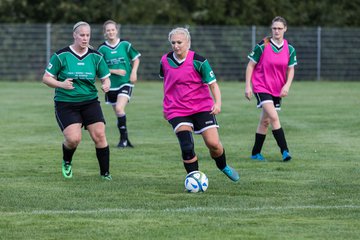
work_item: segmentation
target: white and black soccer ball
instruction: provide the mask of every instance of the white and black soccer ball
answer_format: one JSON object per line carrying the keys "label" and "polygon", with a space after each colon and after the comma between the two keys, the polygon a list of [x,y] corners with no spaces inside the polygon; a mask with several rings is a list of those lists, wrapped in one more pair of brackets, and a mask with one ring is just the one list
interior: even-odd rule
{"label": "white and black soccer ball", "polygon": [[185,182],[185,187],[187,192],[195,193],[198,192],[204,192],[207,190],[208,186],[208,179],[206,175],[203,172],[199,171],[193,171],[186,175]]}

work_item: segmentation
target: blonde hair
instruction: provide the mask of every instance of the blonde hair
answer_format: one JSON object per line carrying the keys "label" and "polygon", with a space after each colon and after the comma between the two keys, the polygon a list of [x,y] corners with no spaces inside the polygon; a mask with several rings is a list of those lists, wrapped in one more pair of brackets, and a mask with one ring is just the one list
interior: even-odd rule
{"label": "blonde hair", "polygon": [[120,29],[120,25],[115,22],[115,21],[112,20],[108,20],[104,22],[103,27],[103,34],[106,39],[106,26],[109,24],[114,24],[118,32],[118,36],[119,38]]}
{"label": "blonde hair", "polygon": [[89,26],[90,29],[90,26],[87,22],[81,21],[77,22],[73,27],[73,32],[75,32],[79,26]]}
{"label": "blonde hair", "polygon": [[172,35],[178,34],[182,34],[185,35],[186,38],[189,43],[189,49],[190,47],[191,41],[191,37],[189,32],[187,28],[180,27],[173,29],[169,32],[168,39],[171,44],[171,39]]}

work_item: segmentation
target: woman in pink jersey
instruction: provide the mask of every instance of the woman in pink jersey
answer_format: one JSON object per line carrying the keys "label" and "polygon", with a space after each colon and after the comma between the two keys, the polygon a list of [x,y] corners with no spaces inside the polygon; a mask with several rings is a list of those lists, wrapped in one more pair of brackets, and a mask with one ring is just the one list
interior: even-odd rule
{"label": "woman in pink jersey", "polygon": [[205,58],[190,50],[191,39],[189,31],[184,28],[176,28],[170,32],[168,38],[172,47],[172,51],[162,56],[161,60],[160,75],[164,82],[164,89],[163,110],[165,119],[171,124],[179,142],[183,161],[187,173],[199,170],[197,156],[194,150],[194,143],[192,133],[201,134],[212,158],[214,159],[218,168],[233,181],[239,181],[239,174],[231,167],[226,162],[226,158],[224,149],[220,141],[218,131],[218,125],[215,117],[221,110],[221,93],[214,74],[208,62]]}
{"label": "woman in pink jersey", "polygon": [[247,66],[246,72],[245,96],[249,101],[254,93],[257,100],[257,107],[262,109],[258,126],[256,132],[254,145],[252,151],[251,159],[265,161],[265,159],[261,153],[262,147],[270,124],[271,125],[273,135],[280,149],[283,161],[289,161],[291,158],[283,130],[281,126],[277,110],[280,110],[281,104],[281,98],[287,96],[294,77],[294,67],[297,63],[295,49],[284,38],[284,34],[287,29],[287,24],[285,19],[278,16],[273,19],[271,26],[272,36],[266,38],[256,45],[254,49],[248,56],[250,60]]}

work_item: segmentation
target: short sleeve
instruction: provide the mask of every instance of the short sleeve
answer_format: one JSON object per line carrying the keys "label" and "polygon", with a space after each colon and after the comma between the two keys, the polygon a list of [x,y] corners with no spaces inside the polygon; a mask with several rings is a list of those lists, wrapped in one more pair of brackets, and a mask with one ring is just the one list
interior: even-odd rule
{"label": "short sleeve", "polygon": [[54,76],[58,75],[61,69],[61,62],[58,56],[59,55],[53,54],[45,70],[48,73]]}
{"label": "short sleeve", "polygon": [[205,60],[201,62],[199,61],[194,61],[194,64],[195,68],[200,74],[202,78],[202,81],[207,84],[211,84],[212,82],[216,81],[216,77],[207,59],[205,59]]}
{"label": "short sleeve", "polygon": [[263,51],[262,47],[258,44],[257,44],[252,51],[248,56],[249,59],[256,63],[258,63],[263,52]]}
{"label": "short sleeve", "polygon": [[142,55],[132,46],[133,45],[129,43],[128,49],[128,53],[130,57],[131,60],[133,61],[140,57]]}
{"label": "short sleeve", "polygon": [[101,55],[100,61],[98,66],[97,75],[100,79],[103,79],[110,76],[110,72],[108,67],[103,57]]}
{"label": "short sleeve", "polygon": [[288,66],[291,67],[297,65],[297,61],[296,52],[295,48],[293,46],[289,45],[289,51],[290,55],[289,62]]}

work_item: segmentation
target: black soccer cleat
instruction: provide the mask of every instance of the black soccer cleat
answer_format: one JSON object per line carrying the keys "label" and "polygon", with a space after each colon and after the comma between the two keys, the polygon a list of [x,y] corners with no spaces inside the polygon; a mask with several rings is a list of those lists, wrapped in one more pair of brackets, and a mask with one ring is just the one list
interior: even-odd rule
{"label": "black soccer cleat", "polygon": [[119,148],[128,148],[126,147],[130,148],[134,148],[134,147],[128,139],[124,139],[126,140],[120,140],[117,146]]}

